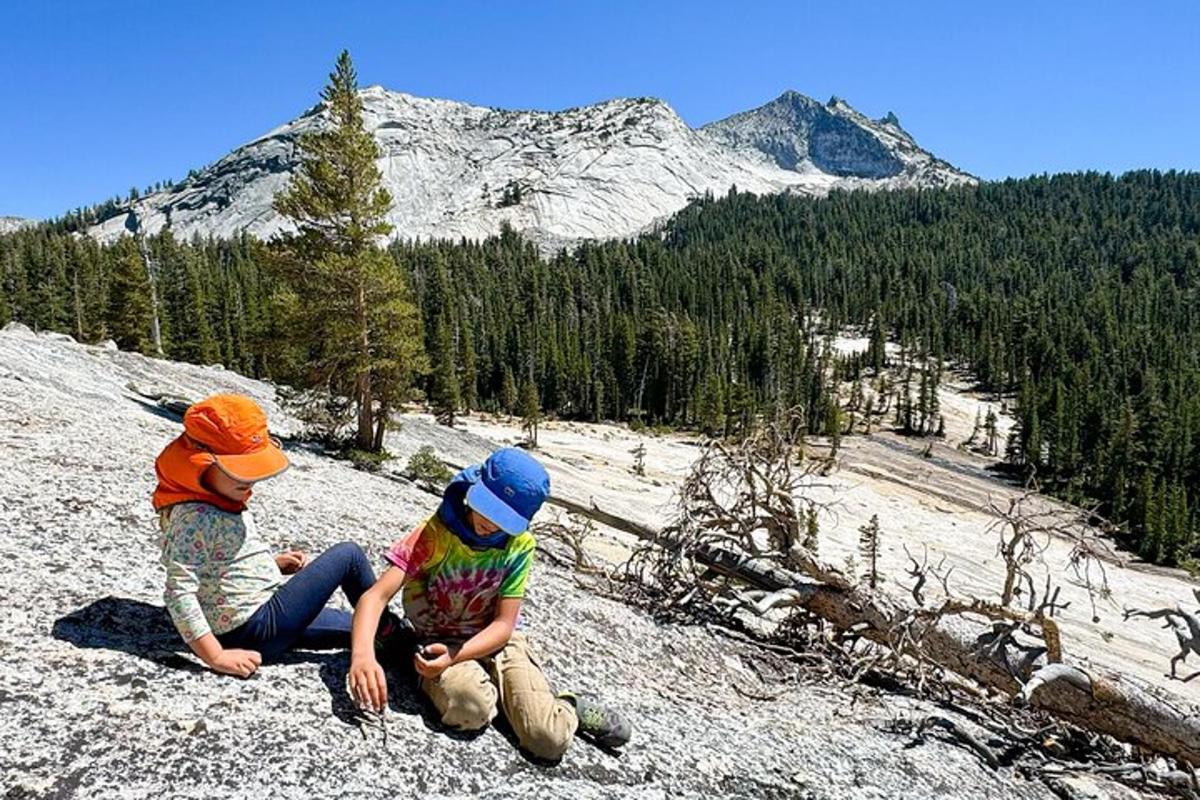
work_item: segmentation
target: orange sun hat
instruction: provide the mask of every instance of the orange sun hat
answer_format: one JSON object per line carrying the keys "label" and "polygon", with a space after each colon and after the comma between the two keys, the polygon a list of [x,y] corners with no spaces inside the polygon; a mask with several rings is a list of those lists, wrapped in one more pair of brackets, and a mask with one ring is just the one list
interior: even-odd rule
{"label": "orange sun hat", "polygon": [[289,467],[289,462],[278,441],[269,435],[266,415],[256,402],[248,397],[234,394],[218,394],[210,397],[191,406],[184,415],[184,432],[193,444],[211,453],[217,465],[232,478],[251,482],[263,480],[279,474]]}

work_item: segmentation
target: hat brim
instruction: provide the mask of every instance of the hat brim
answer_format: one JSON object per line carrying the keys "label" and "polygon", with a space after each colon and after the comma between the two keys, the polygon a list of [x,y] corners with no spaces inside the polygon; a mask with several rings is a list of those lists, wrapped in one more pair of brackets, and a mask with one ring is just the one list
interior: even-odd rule
{"label": "hat brim", "polygon": [[266,447],[251,453],[233,455],[227,454],[213,454],[216,463],[220,469],[232,478],[248,482],[256,482],[278,475],[287,469],[290,462],[278,445],[273,442]]}
{"label": "hat brim", "polygon": [[494,493],[481,481],[477,481],[468,489],[465,499],[467,505],[473,510],[485,517],[507,534],[514,537],[528,530],[529,522]]}

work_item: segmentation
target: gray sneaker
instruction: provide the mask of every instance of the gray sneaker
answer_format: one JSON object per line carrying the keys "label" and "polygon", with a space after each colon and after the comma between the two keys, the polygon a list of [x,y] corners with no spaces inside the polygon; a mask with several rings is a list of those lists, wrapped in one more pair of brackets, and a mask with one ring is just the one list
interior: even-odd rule
{"label": "gray sneaker", "polygon": [[627,743],[631,736],[631,724],[613,709],[604,706],[593,696],[571,692],[562,692],[558,696],[568,702],[574,707],[578,721],[577,733],[605,748],[617,748]]}

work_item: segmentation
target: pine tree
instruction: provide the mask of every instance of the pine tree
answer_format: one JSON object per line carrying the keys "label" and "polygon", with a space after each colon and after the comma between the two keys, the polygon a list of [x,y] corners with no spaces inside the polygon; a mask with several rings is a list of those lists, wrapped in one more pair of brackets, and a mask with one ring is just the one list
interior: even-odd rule
{"label": "pine tree", "polygon": [[177,269],[178,274],[171,276],[178,282],[174,287],[164,281],[164,295],[172,329],[170,356],[174,358],[195,363],[206,364],[214,363],[220,357],[218,343],[213,333],[206,307],[206,296],[200,275],[201,268],[196,252],[189,249],[180,254],[181,263]]}
{"label": "pine tree", "polygon": [[977,405],[976,413],[972,429],[968,438],[963,444],[968,447],[973,445],[976,438],[982,429],[983,425],[982,407]]}
{"label": "pine tree", "polygon": [[148,353],[152,351],[150,333],[152,322],[152,311],[148,284],[141,257],[133,240],[126,237],[121,240],[113,250],[110,262],[107,325],[110,335],[121,349]]}
{"label": "pine tree", "polygon": [[[0,257],[0,328],[6,325],[12,319],[11,306],[8,296],[7,285],[9,281],[9,259]],[[0,251],[0,255],[3,256],[3,251]]]}
{"label": "pine tree", "polygon": [[351,397],[357,422],[354,445],[361,450],[379,452],[391,410],[405,398],[415,373],[425,368],[420,353],[420,322],[403,273],[375,244],[393,228],[385,219],[392,203],[376,164],[381,150],[365,128],[357,78],[348,52],[342,51],[322,96],[330,124],[300,137],[301,164],[288,187],[275,197],[274,208],[298,227],[298,233],[276,240],[274,264],[297,297],[294,335],[306,338],[312,355],[307,384]]}
{"label": "pine tree", "polygon": [[635,475],[641,476],[645,476],[645,460],[646,450],[644,442],[640,442],[637,446],[630,451],[634,458],[634,465],[632,470]]}
{"label": "pine tree", "polygon": [[842,413],[835,397],[831,396],[826,403],[824,419],[824,434],[829,440],[831,448],[830,456],[835,458],[840,447],[842,436]]}
{"label": "pine tree", "polygon": [[1036,473],[1042,465],[1043,443],[1042,431],[1037,412],[1036,406],[1029,411],[1022,426],[1023,438],[1022,452],[1023,456],[1023,464],[1026,468],[1026,474],[1031,475]]}
{"label": "pine tree", "polygon": [[697,399],[695,405],[696,424],[703,433],[708,436],[716,435],[723,428],[725,423],[724,419],[721,386],[718,378],[714,375],[710,374],[699,386]]}
{"label": "pine tree", "polygon": [[512,415],[516,413],[518,402],[518,392],[514,375],[512,368],[506,363],[502,369],[500,396],[500,401],[501,409],[507,414]]}
{"label": "pine tree", "polygon": [[998,451],[998,417],[993,408],[989,405],[984,425],[986,448],[987,454],[993,456],[997,455]]}
{"label": "pine tree", "polygon": [[881,313],[877,310],[872,317],[870,334],[866,358],[876,376],[881,374],[886,363],[886,339],[881,318]]}
{"label": "pine tree", "polygon": [[446,314],[442,314],[435,327],[435,349],[432,355],[432,363],[430,397],[434,413],[439,423],[452,427],[461,404],[461,397],[454,349],[451,334],[451,326]]}
{"label": "pine tree", "polygon": [[805,532],[803,542],[803,547],[814,557],[818,555],[819,541],[819,523],[816,507],[810,507],[805,515]]}
{"label": "pine tree", "polygon": [[462,408],[468,411],[475,410],[479,405],[479,400],[477,388],[478,378],[477,358],[469,327],[464,320],[460,320],[458,343],[458,360],[461,365],[459,381]]}
{"label": "pine tree", "polygon": [[877,566],[880,544],[879,540],[880,528],[877,515],[873,515],[868,523],[859,528],[860,535],[859,548],[867,569],[865,579],[870,589],[875,589],[882,579],[879,575]]}
{"label": "pine tree", "polygon": [[35,285],[34,297],[35,311],[33,327],[37,330],[49,330],[65,332],[70,330],[70,290],[63,251],[62,242],[45,238],[38,241],[37,248],[40,263],[38,279]]}
{"label": "pine tree", "polygon": [[541,407],[536,386],[532,381],[527,381],[522,384],[520,391],[519,412],[521,417],[522,429],[527,433],[529,446],[535,450],[538,446],[538,431],[542,416]]}

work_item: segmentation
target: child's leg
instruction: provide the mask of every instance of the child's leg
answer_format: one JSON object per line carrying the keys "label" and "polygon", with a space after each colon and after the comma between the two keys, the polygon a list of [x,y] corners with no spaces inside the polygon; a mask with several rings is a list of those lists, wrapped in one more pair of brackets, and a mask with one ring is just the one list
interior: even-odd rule
{"label": "child's leg", "polygon": [[[331,548],[293,576],[240,628],[233,632],[231,645],[259,650],[265,659],[272,658],[297,645],[318,649],[349,647],[351,614],[324,607],[332,595],[339,587],[353,605],[373,583],[375,578],[368,559],[358,545],[345,541]],[[309,636],[309,626],[316,626]]]}
{"label": "child's leg", "polygon": [[475,731],[486,727],[496,715],[497,691],[485,669],[476,661],[467,661],[450,666],[436,679],[421,678],[420,687],[433,703],[440,715],[443,723],[450,727],[463,731]]}
{"label": "child's leg", "polygon": [[301,632],[299,636],[290,646],[294,648],[317,650],[339,649],[349,647],[348,632],[351,628],[352,614],[343,610],[325,607],[321,609],[313,620]]}
{"label": "child's leg", "polygon": [[280,591],[284,590],[302,576],[310,576],[310,579],[325,585],[333,584],[328,593],[331,597],[335,587],[340,587],[349,603],[354,606],[360,598],[375,582],[375,577],[369,560],[358,544],[347,541],[338,544],[321,554],[302,570],[294,575]]}
{"label": "child's leg", "polygon": [[505,713],[522,746],[535,756],[549,760],[557,760],[565,753],[575,733],[578,721],[574,707],[568,702],[556,696],[540,668],[533,659],[525,635],[516,631],[505,647],[493,657],[492,667]]}

